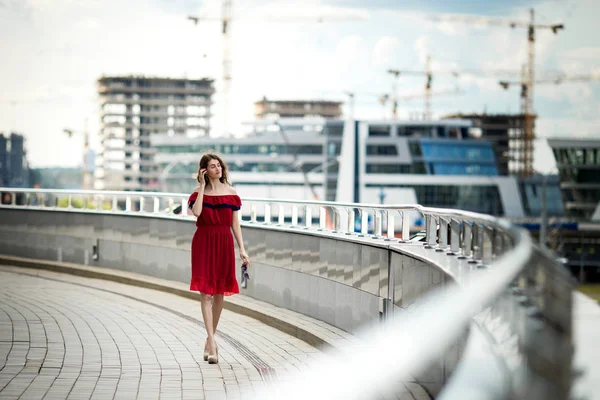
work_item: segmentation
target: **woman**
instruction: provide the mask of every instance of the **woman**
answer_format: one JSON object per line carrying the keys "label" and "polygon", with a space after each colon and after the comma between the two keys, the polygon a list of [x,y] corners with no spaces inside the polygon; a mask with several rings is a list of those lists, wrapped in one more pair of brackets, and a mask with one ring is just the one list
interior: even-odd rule
{"label": "woman", "polygon": [[227,166],[217,154],[207,153],[200,160],[197,178],[199,184],[188,200],[188,206],[197,218],[196,224],[197,228],[192,240],[191,251],[192,272],[190,290],[200,291],[202,313],[207,335],[204,351],[204,360],[212,364],[218,363],[217,345],[214,338],[223,306],[223,296],[239,293],[235,272],[235,257],[232,230],[238,244],[242,263],[250,265],[250,260],[245,250],[238,215],[241,205],[241,201],[234,188],[230,185],[227,174]]}

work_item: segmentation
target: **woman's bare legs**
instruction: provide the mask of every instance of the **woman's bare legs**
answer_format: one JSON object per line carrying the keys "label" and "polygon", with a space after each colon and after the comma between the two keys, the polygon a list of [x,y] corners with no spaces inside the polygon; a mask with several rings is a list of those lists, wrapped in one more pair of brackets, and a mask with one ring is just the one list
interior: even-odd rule
{"label": "woman's bare legs", "polygon": [[201,293],[201,307],[203,319],[207,333],[207,340],[208,350],[209,354],[214,355],[216,350],[216,347],[214,339],[214,331],[212,305],[213,296],[207,294]]}
{"label": "woman's bare legs", "polygon": [[224,295],[222,294],[215,294],[213,297],[212,311],[213,325],[213,331],[216,335],[217,327],[220,318],[223,307]]}

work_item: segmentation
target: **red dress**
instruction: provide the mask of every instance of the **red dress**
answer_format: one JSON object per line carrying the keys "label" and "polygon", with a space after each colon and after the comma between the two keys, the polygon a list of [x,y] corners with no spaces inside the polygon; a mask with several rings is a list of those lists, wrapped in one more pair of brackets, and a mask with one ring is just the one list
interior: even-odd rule
{"label": "red dress", "polygon": [[[241,199],[236,195],[224,195],[214,196],[204,195],[202,211],[196,222],[197,228],[192,240],[191,249],[191,261],[192,269],[190,289],[211,295],[218,294],[230,295],[240,293],[235,273],[235,256],[233,238],[231,230],[233,219],[233,211],[239,210],[241,206]],[[191,208],[197,199],[199,193],[193,192],[188,200],[188,206]]]}

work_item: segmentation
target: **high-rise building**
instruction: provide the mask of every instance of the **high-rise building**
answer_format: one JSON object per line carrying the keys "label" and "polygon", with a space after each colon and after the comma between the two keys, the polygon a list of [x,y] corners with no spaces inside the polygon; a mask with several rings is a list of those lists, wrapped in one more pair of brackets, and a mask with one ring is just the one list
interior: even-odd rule
{"label": "high-rise building", "polygon": [[500,175],[512,175],[525,178],[531,176],[533,173],[532,167],[533,163],[533,141],[525,135],[525,115],[521,114],[456,114],[443,117],[446,118],[454,118],[470,120],[473,125],[470,136],[474,138],[485,140],[493,143],[494,147]]}
{"label": "high-rise building", "polygon": [[12,133],[6,137],[0,132],[0,186],[13,187],[29,187],[29,182],[28,165],[26,157],[25,144],[24,138],[21,134]]}
{"label": "high-rise building", "polygon": [[255,102],[255,115],[256,119],[287,118],[321,117],[328,119],[333,119],[340,118],[342,114],[341,108],[342,102],[315,100],[269,100],[265,97],[259,101]]}
{"label": "high-rise building", "polygon": [[196,80],[132,76],[120,76],[116,77],[101,77],[98,81],[98,90],[101,108],[101,151],[97,156],[97,164],[95,185],[97,189],[148,191],[159,189],[160,170],[154,159],[155,150],[150,144],[150,136],[154,134],[165,135],[169,137],[188,137],[209,136],[212,99],[214,93],[213,80],[209,79]]}

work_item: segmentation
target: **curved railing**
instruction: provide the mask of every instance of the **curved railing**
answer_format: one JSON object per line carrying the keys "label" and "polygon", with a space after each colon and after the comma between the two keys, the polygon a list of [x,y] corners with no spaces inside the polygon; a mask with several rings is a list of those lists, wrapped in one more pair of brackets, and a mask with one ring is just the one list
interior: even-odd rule
{"label": "curved railing", "polygon": [[[239,214],[243,222],[267,225],[285,226],[304,229],[371,237],[404,243],[409,237],[412,224],[416,216],[424,220],[425,242],[429,247],[488,263],[514,246],[518,234],[514,227],[506,221],[485,215],[449,209],[430,208],[417,205],[386,205],[364,204],[258,198],[243,198],[244,206]],[[2,207],[26,207],[36,209],[51,209],[65,211],[121,213],[131,215],[150,215],[173,218],[193,217],[187,208],[188,195],[177,193],[98,191],[2,188]]]}
{"label": "curved railing", "polygon": [[[474,317],[481,317],[478,322],[483,328],[509,326],[510,340],[514,341],[503,356],[506,360],[508,375],[513,377],[508,391],[513,398],[545,398],[549,392],[552,398],[565,398],[570,389],[572,380],[572,347],[571,284],[568,276],[549,254],[534,246],[528,232],[501,219],[475,213],[410,205],[379,205],[251,198],[243,198],[243,207],[239,216],[245,226],[277,226],[325,234],[335,234],[376,241],[387,241],[390,245],[409,241],[412,221],[424,220],[424,250],[432,252],[441,252],[478,266],[475,271],[484,271],[438,293],[425,297],[417,314],[412,313],[387,324],[387,336],[378,336],[377,345],[385,343],[387,347],[367,347],[348,356],[344,365],[334,366],[340,371],[352,372],[349,367],[360,368],[360,356],[373,358],[369,368],[387,376],[405,376],[422,368],[462,334]],[[0,188],[2,195],[0,208],[22,208],[76,212],[121,214],[170,218],[194,218],[187,212],[187,194]],[[338,377],[330,376],[330,388],[336,389],[336,383],[353,389],[346,398],[359,398],[369,393],[359,388],[361,384],[368,387],[373,374],[354,373],[350,380],[347,374]],[[296,389],[292,381],[283,390],[289,394],[291,390],[318,398],[340,397],[338,392],[307,393],[298,389],[315,389],[318,385],[303,384]],[[523,389],[517,375],[534,383]],[[408,339],[418,337],[420,345],[415,347]],[[494,340],[506,345],[500,333]],[[321,376],[309,373],[317,383]],[[545,340],[537,340],[532,334],[544,336]],[[550,351],[543,346],[553,346]]]}

